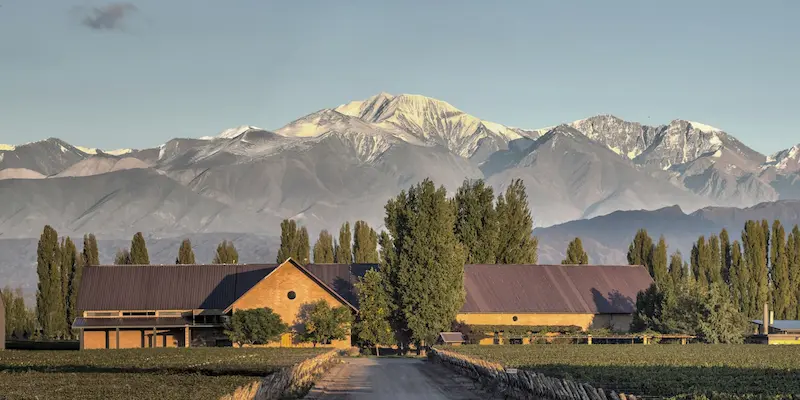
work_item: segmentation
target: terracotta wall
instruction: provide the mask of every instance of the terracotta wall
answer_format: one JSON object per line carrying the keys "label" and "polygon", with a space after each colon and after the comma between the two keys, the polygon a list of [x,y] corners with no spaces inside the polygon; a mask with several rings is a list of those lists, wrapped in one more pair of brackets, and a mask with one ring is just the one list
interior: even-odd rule
{"label": "terracotta wall", "polygon": [[[81,349],[103,349],[107,348],[111,349],[122,348],[142,348],[142,340],[144,340],[144,348],[151,347],[153,334],[153,329],[132,329],[119,331],[119,347],[117,347],[117,333],[115,328],[108,330],[87,330],[83,332],[81,339]],[[183,347],[184,337],[183,329],[162,329],[156,331],[156,343],[155,347]]]}

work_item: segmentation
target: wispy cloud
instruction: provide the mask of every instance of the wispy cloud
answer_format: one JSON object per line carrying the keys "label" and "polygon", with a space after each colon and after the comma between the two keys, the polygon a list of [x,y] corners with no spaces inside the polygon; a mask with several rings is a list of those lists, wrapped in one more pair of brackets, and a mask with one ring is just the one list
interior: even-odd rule
{"label": "wispy cloud", "polygon": [[83,18],[82,23],[86,27],[97,30],[114,30],[121,29],[123,20],[130,14],[137,11],[137,7],[131,3],[123,2],[121,3],[113,3],[100,7],[95,7],[90,10],[87,15]]}

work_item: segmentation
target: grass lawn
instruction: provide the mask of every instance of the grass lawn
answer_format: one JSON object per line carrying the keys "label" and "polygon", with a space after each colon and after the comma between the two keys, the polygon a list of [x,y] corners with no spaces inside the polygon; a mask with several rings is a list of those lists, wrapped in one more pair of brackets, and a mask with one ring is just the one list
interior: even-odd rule
{"label": "grass lawn", "polygon": [[120,350],[52,351],[0,351],[0,399],[162,399],[166,400],[191,399],[215,399],[232,392],[238,387],[260,379],[278,369],[324,353],[328,349],[279,349],[194,348],[190,349],[142,349]]}
{"label": "grass lawn", "polygon": [[464,346],[442,348],[499,363],[507,367],[528,369],[555,377],[569,378],[601,387],[638,395],[665,397],[685,395],[690,398],[700,398],[704,395],[710,398],[743,398],[800,399],[800,346],[734,345],[694,345],[544,345]]}

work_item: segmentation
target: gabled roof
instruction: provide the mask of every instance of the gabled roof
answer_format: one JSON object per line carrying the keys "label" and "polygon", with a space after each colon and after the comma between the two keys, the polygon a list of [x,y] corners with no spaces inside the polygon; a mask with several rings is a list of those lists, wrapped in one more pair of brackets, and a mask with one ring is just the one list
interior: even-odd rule
{"label": "gabled roof", "polygon": [[242,265],[224,264],[222,265],[137,265],[115,266],[86,266],[83,271],[77,306],[77,310],[159,310],[224,309],[276,268],[277,264],[260,264]]}
{"label": "gabled roof", "polygon": [[653,282],[647,270],[641,266],[558,265],[466,265],[465,270],[466,301],[461,311],[465,313],[584,313],[592,314],[609,313],[623,313],[627,314],[635,312],[635,303],[638,292],[647,289]]}
{"label": "gabled roof", "polygon": [[309,264],[304,267],[351,304],[358,308],[358,301],[357,292],[354,285],[363,277],[368,270],[373,269],[378,270],[380,265],[376,264],[355,263],[353,264]]}
{"label": "gabled roof", "polygon": [[[330,294],[345,305],[349,307],[354,311],[358,309],[351,303],[323,281],[312,273],[302,265],[290,258],[273,270],[270,274],[276,270],[286,265],[290,265],[295,267],[303,273],[313,281],[324,289]],[[232,309],[235,301],[225,308],[226,313]],[[237,300],[241,297],[248,291],[252,289],[254,285],[247,289],[248,290],[237,296]],[[265,279],[270,275],[267,275],[261,279]]]}

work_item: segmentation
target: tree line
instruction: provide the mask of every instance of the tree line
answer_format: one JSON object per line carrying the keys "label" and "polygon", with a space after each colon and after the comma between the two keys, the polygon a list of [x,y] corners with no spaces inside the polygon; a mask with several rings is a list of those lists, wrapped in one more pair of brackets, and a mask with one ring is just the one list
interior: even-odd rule
{"label": "tree line", "polygon": [[350,223],[346,222],[341,225],[337,241],[326,229],[321,231],[312,249],[309,244],[309,236],[305,227],[299,227],[293,219],[286,219],[281,222],[281,240],[276,262],[281,263],[290,257],[302,264],[310,263],[313,250],[313,262],[318,264],[335,263],[379,263],[378,236],[375,230],[369,226],[367,222],[360,220],[355,222],[353,234],[351,232]]}
{"label": "tree line", "polygon": [[688,263],[678,251],[667,257],[667,246],[663,237],[655,245],[645,230],[638,231],[629,247],[628,260],[630,264],[645,265],[655,281],[654,286],[639,296],[633,327],[637,330],[650,329],[665,333],[694,333],[710,342],[741,342],[748,318],[760,318],[764,303],[769,304],[777,319],[800,319],[800,228],[796,225],[788,235],[781,222],[777,219],[770,225],[768,221],[749,220],[745,224],[739,240],[732,240],[726,228],[717,235],[701,236],[693,243]]}

